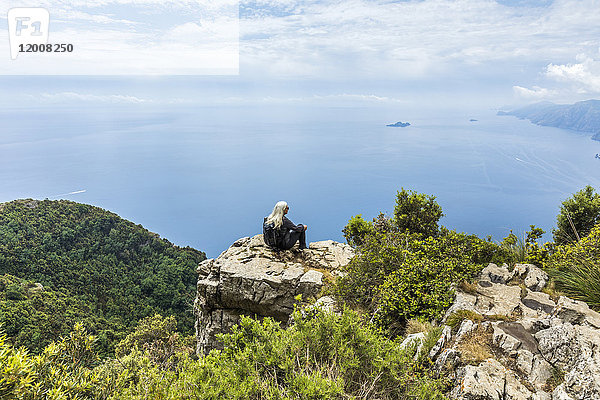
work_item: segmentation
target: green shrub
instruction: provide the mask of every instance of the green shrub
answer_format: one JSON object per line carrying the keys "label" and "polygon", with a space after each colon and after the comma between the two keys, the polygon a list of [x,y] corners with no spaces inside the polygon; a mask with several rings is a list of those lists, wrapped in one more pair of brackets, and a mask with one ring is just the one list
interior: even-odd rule
{"label": "green shrub", "polygon": [[441,206],[435,201],[435,196],[425,195],[411,190],[408,191],[401,187],[401,191],[397,192],[396,204],[394,211],[394,222],[398,230],[402,232],[407,231],[413,233],[420,233],[426,236],[436,236],[438,232],[438,224],[439,220],[443,215]]}
{"label": "green shrub", "polygon": [[[409,352],[400,348],[399,342],[388,340],[355,313],[347,310],[339,316],[314,309],[303,316],[300,312],[294,312],[292,325],[285,329],[268,317],[260,322],[245,316],[230,334],[221,335],[225,350],[214,351],[198,360],[187,357],[174,371],[162,371],[147,360],[134,363],[129,359],[124,361],[134,368],[119,367],[114,362],[103,370],[113,370],[114,389],[111,398],[118,399],[246,399],[250,398],[271,399],[399,399],[403,398],[426,399],[445,399],[443,392],[447,387],[445,380],[431,377]],[[135,376],[128,375],[131,369],[135,369]]]}
{"label": "green shrub", "polygon": [[480,314],[470,310],[465,310],[461,309],[449,315],[446,321],[446,325],[450,326],[453,330],[457,330],[460,326],[464,320],[470,320],[476,323],[479,323],[483,321],[484,317]]}
{"label": "green shrub", "polygon": [[583,189],[577,192],[571,197],[565,200],[560,207],[560,212],[557,218],[557,229],[553,232],[555,243],[562,244],[574,243],[588,234],[595,225],[600,222],[600,195],[595,192],[594,188],[588,185]]}
{"label": "green shrub", "polygon": [[421,234],[411,234],[404,232],[378,233],[368,236],[358,253],[345,269],[346,275],[337,281],[335,291],[339,298],[352,306],[356,306],[370,313],[375,313],[375,320],[384,327],[391,328],[401,327],[406,320],[413,318],[421,318],[430,319],[439,317],[442,311],[450,305],[453,299],[453,285],[462,280],[470,280],[488,263],[500,253],[497,245],[470,235],[454,232],[442,227],[438,236],[423,238]]}
{"label": "green shrub", "polygon": [[361,246],[365,241],[367,236],[373,233],[373,224],[368,222],[363,219],[361,215],[356,216],[352,217],[342,231],[347,241],[347,243],[355,247]]}
{"label": "green shrub", "polygon": [[555,253],[551,256],[546,264],[546,270],[553,279],[556,289],[570,297],[575,299],[584,301],[594,308],[600,311],[600,224],[597,224],[588,235],[577,242],[572,244],[557,247]]}

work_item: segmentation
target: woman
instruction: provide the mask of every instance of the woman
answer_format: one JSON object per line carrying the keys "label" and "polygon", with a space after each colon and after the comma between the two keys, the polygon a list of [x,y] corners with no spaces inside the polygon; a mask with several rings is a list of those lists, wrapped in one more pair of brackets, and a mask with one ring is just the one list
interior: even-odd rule
{"label": "woman", "polygon": [[264,219],[263,231],[264,233],[265,226],[272,224],[274,230],[279,233],[278,238],[275,244],[275,247],[283,250],[287,250],[293,247],[298,240],[299,242],[300,249],[306,249],[306,235],[307,225],[296,225],[289,220],[285,215],[289,210],[288,204],[284,201],[279,201],[275,206],[271,214]]}

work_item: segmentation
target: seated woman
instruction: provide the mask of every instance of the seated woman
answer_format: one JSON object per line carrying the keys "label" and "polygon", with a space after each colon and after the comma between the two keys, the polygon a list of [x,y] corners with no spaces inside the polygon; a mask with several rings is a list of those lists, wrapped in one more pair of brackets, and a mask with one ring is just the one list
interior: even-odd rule
{"label": "seated woman", "polygon": [[[271,214],[264,219],[263,232],[265,235],[265,243],[273,247],[283,250],[291,249],[298,240],[299,242],[300,249],[306,249],[306,235],[307,225],[296,225],[289,220],[285,215],[289,210],[288,204],[284,201],[279,201],[275,206]],[[270,229],[272,225],[274,231],[275,240],[271,241],[274,243],[268,243],[265,229]]]}

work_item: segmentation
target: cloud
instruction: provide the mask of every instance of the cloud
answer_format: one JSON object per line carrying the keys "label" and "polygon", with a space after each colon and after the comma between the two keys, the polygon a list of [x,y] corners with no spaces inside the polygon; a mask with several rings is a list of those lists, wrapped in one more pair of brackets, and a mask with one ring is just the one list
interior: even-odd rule
{"label": "cloud", "polygon": [[576,58],[577,63],[560,65],[550,64],[546,67],[546,76],[551,79],[569,84],[580,93],[600,93],[600,60],[596,60],[583,54],[579,54]]}
{"label": "cloud", "polygon": [[305,1],[285,1],[285,12],[271,0],[252,1],[246,8],[256,8],[256,12],[246,11],[242,12],[241,29],[242,57],[246,71],[292,76],[363,77],[387,77],[395,79],[461,75],[468,68],[495,73],[499,71],[516,73],[526,65],[533,65],[543,59],[563,59],[572,55],[574,51],[587,50],[600,36],[600,15],[596,12],[598,5],[595,0],[558,0],[548,6],[546,2],[529,2],[536,7],[510,7],[487,0],[432,0],[399,2],[383,0]]}
{"label": "cloud", "polygon": [[527,88],[520,86],[513,86],[513,90],[516,96],[525,100],[530,100],[528,101],[536,100],[534,101],[546,100],[555,96],[557,93],[556,91],[547,89],[548,88],[542,88],[538,86],[533,86],[532,89]]}

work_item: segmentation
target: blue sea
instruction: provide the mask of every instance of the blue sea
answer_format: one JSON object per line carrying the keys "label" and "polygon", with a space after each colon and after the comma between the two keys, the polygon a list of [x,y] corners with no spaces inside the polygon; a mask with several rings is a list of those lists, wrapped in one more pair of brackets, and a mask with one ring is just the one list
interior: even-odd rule
{"label": "blue sea", "polygon": [[[600,160],[593,158],[600,150],[600,144],[577,132],[539,126],[511,117],[499,117],[492,109],[456,111],[393,107],[333,107],[299,106],[209,107],[157,107],[121,105],[91,108],[55,107],[1,112],[0,145],[0,203],[20,198],[65,199],[99,206],[141,225],[178,245],[198,248],[214,258],[238,238],[260,233],[262,220],[280,199],[290,203],[290,220],[308,225],[308,241],[331,239],[343,242],[342,229],[350,217],[360,214],[369,219],[381,212],[392,214],[396,191],[403,187],[436,196],[445,213],[441,223],[449,228],[501,240],[510,230],[521,235],[532,223],[550,232],[562,201],[588,183],[600,190]],[[389,128],[384,125],[400,121],[411,122],[408,128]]]}

